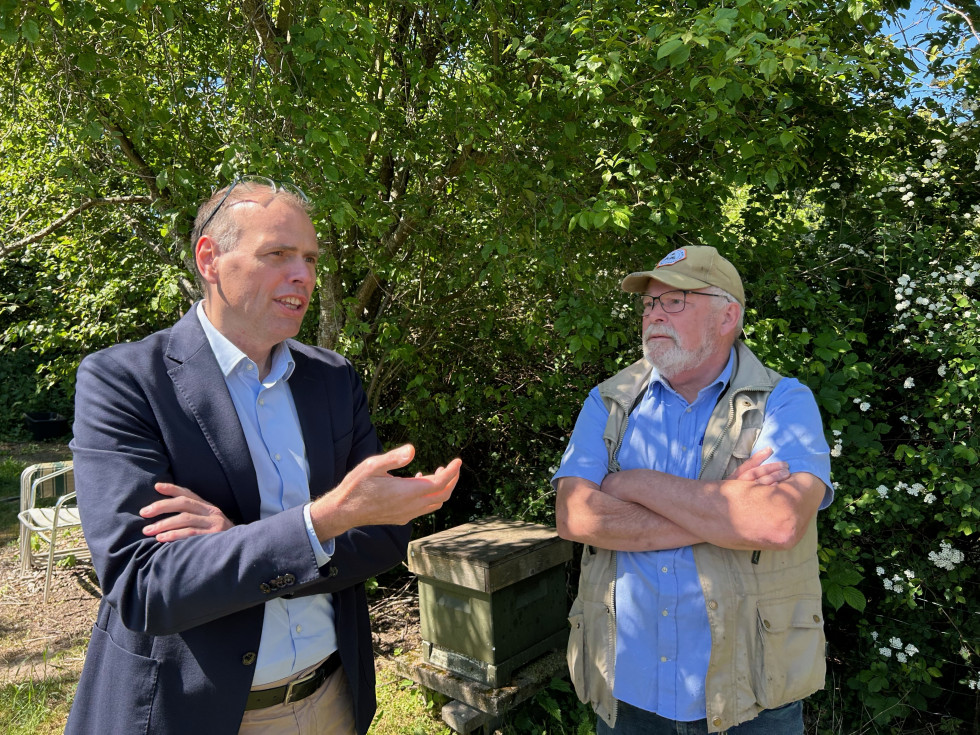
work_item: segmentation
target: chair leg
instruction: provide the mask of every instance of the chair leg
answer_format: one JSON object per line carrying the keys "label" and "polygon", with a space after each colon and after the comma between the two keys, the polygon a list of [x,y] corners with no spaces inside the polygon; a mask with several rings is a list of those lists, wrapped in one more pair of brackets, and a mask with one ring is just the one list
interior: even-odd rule
{"label": "chair leg", "polygon": [[32,566],[32,551],[30,543],[32,532],[28,530],[22,525],[20,534],[21,566],[22,574],[27,574],[30,570]]}
{"label": "chair leg", "polygon": [[56,522],[52,529],[49,546],[49,551],[46,574],[43,601],[46,605],[48,601],[50,583],[52,578],[54,555],[56,546],[55,546],[57,530]]}

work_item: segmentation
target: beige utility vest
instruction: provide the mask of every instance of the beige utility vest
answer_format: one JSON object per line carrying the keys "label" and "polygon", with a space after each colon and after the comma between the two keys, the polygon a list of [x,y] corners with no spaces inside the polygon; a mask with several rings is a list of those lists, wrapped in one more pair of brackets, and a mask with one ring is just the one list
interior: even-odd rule
{"label": "beige utility vest", "polygon": [[[817,552],[816,522],[814,518],[801,541],[791,551],[734,551],[705,543],[692,546],[704,596],[711,634],[711,651],[705,685],[708,732],[719,732],[752,719],[762,711],[800,700],[825,686],[825,644]],[[591,703],[599,716],[612,728],[618,715],[613,690],[615,670],[616,632],[615,598],[616,552],[587,546],[583,550],[579,591],[569,614],[571,628],[567,657],[572,680],[580,700]],[[704,439],[700,480],[722,480],[748,458],[762,427],[767,399],[781,376],[765,367],[744,344],[738,341],[732,378],[710,418]],[[599,385],[599,393],[610,412],[604,437],[609,453],[609,472],[619,471],[617,456],[626,430],[627,417],[640,400],[650,380],[651,366],[643,359]]]}

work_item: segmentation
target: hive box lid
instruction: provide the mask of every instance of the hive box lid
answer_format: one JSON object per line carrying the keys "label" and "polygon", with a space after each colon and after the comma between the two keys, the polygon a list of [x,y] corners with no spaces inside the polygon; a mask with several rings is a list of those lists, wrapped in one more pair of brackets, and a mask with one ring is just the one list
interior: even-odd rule
{"label": "hive box lid", "polygon": [[490,593],[570,560],[572,556],[572,543],[559,537],[555,529],[546,526],[495,517],[489,517],[412,541],[408,546],[408,568],[420,577],[433,579],[486,593]]}

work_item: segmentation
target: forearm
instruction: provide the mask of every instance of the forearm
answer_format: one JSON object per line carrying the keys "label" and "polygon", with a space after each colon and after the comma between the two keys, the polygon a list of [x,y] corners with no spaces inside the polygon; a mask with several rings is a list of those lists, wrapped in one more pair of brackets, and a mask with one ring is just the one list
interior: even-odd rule
{"label": "forearm", "polygon": [[729,549],[765,549],[778,550],[792,548],[799,540],[816,511],[823,492],[823,483],[807,473],[796,473],[783,482],[764,484],[743,480],[706,481],[683,478],[654,470],[638,469],[625,471],[608,476],[601,487],[604,492],[620,500],[638,504],[651,511],[662,515],[680,527],[699,534],[709,543]]}
{"label": "forearm", "polygon": [[650,551],[677,548],[698,543],[704,539],[657,512],[636,503],[618,499],[602,491],[596,484],[578,477],[560,478],[557,487],[556,512],[559,535],[567,539],[614,551]]}

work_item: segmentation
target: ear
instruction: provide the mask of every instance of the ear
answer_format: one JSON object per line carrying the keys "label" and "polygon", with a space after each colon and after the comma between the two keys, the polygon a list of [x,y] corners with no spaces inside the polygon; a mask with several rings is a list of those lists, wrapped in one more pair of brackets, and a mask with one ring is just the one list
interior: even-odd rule
{"label": "ear", "polygon": [[206,283],[212,284],[217,282],[217,273],[215,264],[219,254],[217,243],[209,235],[202,235],[197,242],[195,248],[195,258],[198,270]]}
{"label": "ear", "polygon": [[[722,336],[731,336],[737,327],[742,307],[738,302],[728,302],[722,311],[722,317],[719,328]],[[738,335],[733,335],[736,340]]]}

